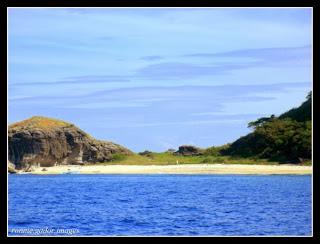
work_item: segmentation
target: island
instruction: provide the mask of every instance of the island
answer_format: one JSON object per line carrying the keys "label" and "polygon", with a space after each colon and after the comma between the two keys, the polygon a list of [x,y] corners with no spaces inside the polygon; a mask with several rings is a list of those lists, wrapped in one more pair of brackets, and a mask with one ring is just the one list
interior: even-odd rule
{"label": "island", "polygon": [[8,134],[9,153],[8,158],[8,173],[57,174],[63,173],[68,174],[76,173],[91,174],[212,174],[312,174],[312,168],[312,143],[311,136],[312,132],[311,91],[304,102],[298,108],[294,108],[278,116],[263,117],[249,123],[248,127],[252,129],[251,133],[225,145],[206,148],[201,148],[194,145],[183,145],[176,149],[169,149],[164,152],[153,152],[147,150],[139,153],[135,153],[121,145],[108,141],[97,140],[71,123],[56,119],[40,116],[34,116],[28,119],[9,125]]}

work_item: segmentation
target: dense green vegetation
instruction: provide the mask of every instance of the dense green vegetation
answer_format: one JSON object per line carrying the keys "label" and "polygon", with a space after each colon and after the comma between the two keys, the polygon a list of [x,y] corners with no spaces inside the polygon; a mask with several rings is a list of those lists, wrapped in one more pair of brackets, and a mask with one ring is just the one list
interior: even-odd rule
{"label": "dense green vegetation", "polygon": [[311,94],[310,92],[305,102],[297,108],[292,109],[278,117],[272,116],[268,118],[261,118],[255,121],[249,123],[248,127],[253,128],[253,132],[240,138],[234,142],[227,148],[219,152],[223,155],[260,158],[271,159],[269,160],[284,162],[302,162],[300,161],[311,159],[311,135],[312,131],[311,124]]}

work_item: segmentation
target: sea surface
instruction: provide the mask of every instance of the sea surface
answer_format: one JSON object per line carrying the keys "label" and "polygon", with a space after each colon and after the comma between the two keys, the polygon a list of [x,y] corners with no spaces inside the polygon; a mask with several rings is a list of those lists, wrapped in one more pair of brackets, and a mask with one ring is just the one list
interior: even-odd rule
{"label": "sea surface", "polygon": [[264,176],[259,175],[108,175],[9,175],[8,235],[47,235],[109,236],[209,236],[294,235],[312,235],[311,222],[312,218],[311,203],[311,176],[275,175]]}

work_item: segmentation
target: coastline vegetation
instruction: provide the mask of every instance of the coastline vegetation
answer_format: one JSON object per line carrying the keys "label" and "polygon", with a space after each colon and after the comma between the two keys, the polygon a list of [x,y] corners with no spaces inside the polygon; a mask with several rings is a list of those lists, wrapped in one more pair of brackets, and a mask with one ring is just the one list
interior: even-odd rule
{"label": "coastline vegetation", "polygon": [[[151,152],[148,156],[136,154],[131,155],[127,156],[116,157],[110,162],[106,162],[101,164],[108,165],[115,165],[119,164],[124,165],[167,165],[190,164],[239,164],[272,165],[278,165],[280,161],[274,161],[267,159],[251,158],[247,158],[236,156],[207,155],[188,156],[180,155],[175,154],[167,152],[163,152],[159,153],[155,152]],[[302,161],[301,165],[311,165],[311,160],[307,160],[303,162]]]}
{"label": "coastline vegetation", "polygon": [[312,104],[311,100],[312,96],[311,91],[299,108],[294,108],[284,113],[278,117],[274,116],[260,118],[248,124],[249,128],[254,130],[247,135],[239,138],[235,142],[217,147],[211,147],[204,149],[194,147],[193,149],[198,151],[190,155],[186,155],[177,151],[171,150],[159,153],[147,151],[127,156],[115,154],[110,162],[104,164],[145,165],[163,165],[186,164],[263,164],[273,165],[288,163],[292,164],[311,165],[311,153],[312,145],[311,141],[312,127],[311,108]]}

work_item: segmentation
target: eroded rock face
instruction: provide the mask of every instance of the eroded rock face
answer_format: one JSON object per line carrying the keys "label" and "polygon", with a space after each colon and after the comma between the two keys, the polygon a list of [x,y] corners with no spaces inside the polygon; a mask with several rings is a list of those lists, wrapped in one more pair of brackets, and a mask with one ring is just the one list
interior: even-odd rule
{"label": "eroded rock face", "polygon": [[110,142],[96,140],[75,126],[71,124],[58,120],[42,117],[32,117],[32,118],[19,122],[9,126],[8,134],[9,152],[9,161],[13,163],[18,168],[26,168],[32,165],[37,166],[52,166],[56,164],[78,164],[89,163],[106,162],[111,160],[113,154],[123,154],[130,155],[131,151],[117,144]]}
{"label": "eroded rock face", "polygon": [[202,154],[202,150],[200,148],[190,145],[182,145],[184,146],[180,146],[177,152],[175,153],[178,154],[186,156],[200,155]]}

